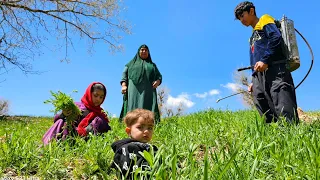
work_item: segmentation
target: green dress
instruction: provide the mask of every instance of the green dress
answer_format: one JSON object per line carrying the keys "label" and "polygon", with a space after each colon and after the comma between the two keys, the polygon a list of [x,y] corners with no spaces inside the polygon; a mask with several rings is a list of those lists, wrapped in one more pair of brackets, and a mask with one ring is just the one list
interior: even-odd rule
{"label": "green dress", "polygon": [[122,77],[121,83],[126,82],[128,88],[126,93],[123,98],[123,104],[119,120],[122,121],[123,117],[129,112],[135,109],[140,108],[149,110],[154,112],[156,124],[160,121],[160,115],[157,100],[157,91],[152,86],[153,82],[159,79],[161,84],[162,80],[162,76],[157,67],[155,63],[152,62],[150,52],[149,50],[149,56],[146,60],[142,60],[139,55],[139,52],[142,47],[148,48],[146,45],[141,45],[138,51],[134,58],[125,66]]}

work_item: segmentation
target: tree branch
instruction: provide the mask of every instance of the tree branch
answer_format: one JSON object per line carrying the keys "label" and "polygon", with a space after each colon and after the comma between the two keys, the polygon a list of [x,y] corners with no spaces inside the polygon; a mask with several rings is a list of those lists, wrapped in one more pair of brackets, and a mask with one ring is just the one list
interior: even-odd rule
{"label": "tree branch", "polygon": [[[109,45],[109,47],[112,51],[116,50],[120,50],[120,46],[116,45],[121,37],[116,35],[119,32],[130,34],[130,28],[126,25],[124,21],[119,20],[112,22],[112,20],[119,12],[118,1],[113,1],[97,0],[93,1],[89,0],[37,0],[32,1],[12,0],[4,0],[0,2],[0,8],[2,16],[0,23],[0,28],[5,37],[0,39],[0,59],[5,68],[5,60],[13,65],[20,65],[19,69],[27,67],[28,64],[19,63],[21,59],[33,59],[36,53],[41,52],[41,48],[44,47],[43,41],[49,37],[63,38],[65,40],[61,43],[65,46],[65,60],[68,56],[68,46],[74,47],[73,42],[74,35],[73,31],[79,34],[81,38],[86,37],[91,40],[90,44],[94,44],[97,40],[101,40]],[[42,35],[41,29],[52,35],[50,36]],[[102,26],[107,24],[108,28]],[[57,26],[52,28],[52,24]]]}

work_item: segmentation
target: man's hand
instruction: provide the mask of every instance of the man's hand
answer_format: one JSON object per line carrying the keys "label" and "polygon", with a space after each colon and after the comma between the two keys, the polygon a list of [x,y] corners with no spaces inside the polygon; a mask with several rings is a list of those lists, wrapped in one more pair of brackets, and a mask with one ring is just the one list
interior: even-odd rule
{"label": "man's hand", "polygon": [[268,68],[268,64],[263,63],[262,61],[259,61],[255,64],[254,69],[255,71],[259,72],[263,72],[264,71]]}

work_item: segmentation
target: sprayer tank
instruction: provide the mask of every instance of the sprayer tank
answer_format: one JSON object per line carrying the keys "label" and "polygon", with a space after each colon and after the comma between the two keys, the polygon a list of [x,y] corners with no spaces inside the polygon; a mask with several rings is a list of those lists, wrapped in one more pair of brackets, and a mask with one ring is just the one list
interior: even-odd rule
{"label": "sprayer tank", "polygon": [[284,47],[284,52],[287,58],[288,62],[288,69],[291,71],[293,71],[299,68],[300,66],[300,59],[299,54],[296,37],[295,33],[294,22],[286,17],[287,16],[283,16],[280,22],[281,26],[280,28],[281,32],[284,42],[285,46]]}

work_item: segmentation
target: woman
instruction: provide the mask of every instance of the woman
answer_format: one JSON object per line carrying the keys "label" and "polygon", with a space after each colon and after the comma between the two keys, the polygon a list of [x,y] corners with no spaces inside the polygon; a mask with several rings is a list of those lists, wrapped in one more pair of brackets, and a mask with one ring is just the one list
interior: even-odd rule
{"label": "woman", "polygon": [[141,45],[139,48],[137,53],[131,61],[127,64],[125,66],[122,77],[121,84],[122,88],[121,92],[124,94],[123,105],[120,116],[120,120],[129,112],[135,109],[140,108],[149,110],[155,113],[155,121],[158,122],[160,121],[160,115],[157,100],[157,95],[156,88],[161,84],[162,80],[162,76],[157,67],[155,63],[152,62],[151,56],[147,45]]}

